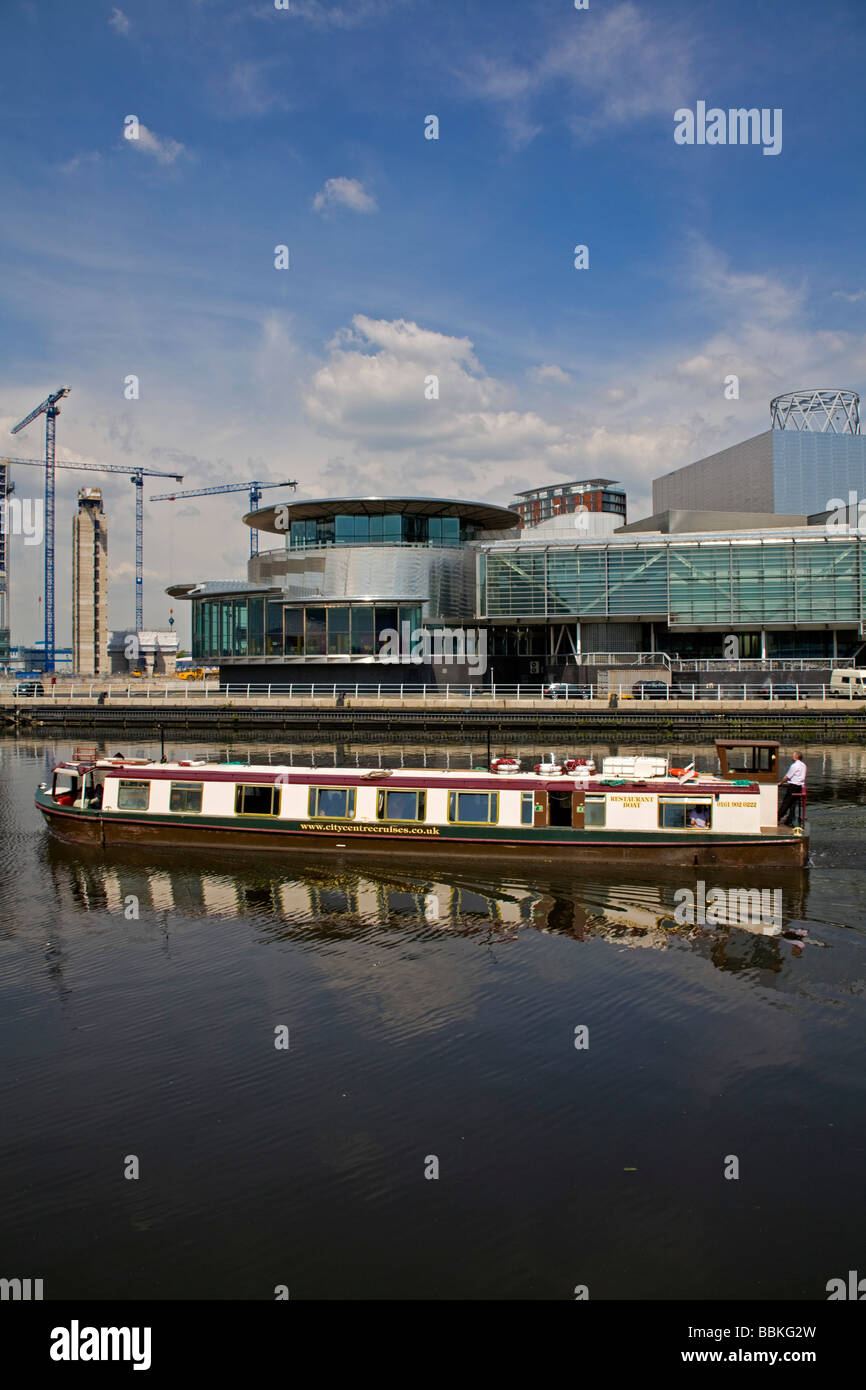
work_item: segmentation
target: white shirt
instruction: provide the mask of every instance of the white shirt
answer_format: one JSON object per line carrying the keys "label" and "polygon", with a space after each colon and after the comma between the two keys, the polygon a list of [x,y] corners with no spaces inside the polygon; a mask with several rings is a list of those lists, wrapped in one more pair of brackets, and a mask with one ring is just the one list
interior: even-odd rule
{"label": "white shirt", "polygon": [[792,763],[786,774],[785,779],[789,784],[802,787],[805,783],[807,771],[807,765],[801,760],[795,759]]}

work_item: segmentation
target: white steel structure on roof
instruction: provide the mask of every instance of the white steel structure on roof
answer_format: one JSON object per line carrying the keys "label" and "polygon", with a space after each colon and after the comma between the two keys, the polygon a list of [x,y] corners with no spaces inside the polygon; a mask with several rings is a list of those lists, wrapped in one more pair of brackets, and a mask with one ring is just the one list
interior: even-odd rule
{"label": "white steel structure on roof", "polygon": [[783,394],[773,399],[770,404],[773,429],[842,434],[860,434],[859,409],[859,395],[853,390],[812,388]]}

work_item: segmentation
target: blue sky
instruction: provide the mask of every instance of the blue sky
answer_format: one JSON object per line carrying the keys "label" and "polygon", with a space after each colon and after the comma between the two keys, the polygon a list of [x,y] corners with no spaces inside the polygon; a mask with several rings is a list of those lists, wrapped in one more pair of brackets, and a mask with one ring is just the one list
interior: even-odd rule
{"label": "blue sky", "polygon": [[[673,0],[549,0],[468,4],[463,0],[291,0],[287,12],[268,0],[4,0],[0,14],[0,197],[4,211],[0,249],[0,452],[41,455],[42,425],[12,440],[8,428],[60,383],[73,388],[58,424],[58,457],[183,470],[187,488],[253,477],[299,479],[298,495],[415,492],[509,501],[518,487],[602,473],[627,484],[632,519],[649,512],[652,477],[767,427],[771,395],[801,386],[866,384],[863,172],[866,9],[858,0],[736,0],[723,6]],[[243,577],[248,544],[242,496],[147,507],[145,526],[145,622],[163,627],[169,613],[164,584],[185,579]],[[768,157],[756,146],[678,146],[673,139],[675,109],[707,105],[783,109],[783,151]],[[111,626],[131,625],[134,608],[132,487],[107,475],[102,484],[111,526]],[[27,640],[39,634],[40,556],[14,542],[13,634]],[[58,640],[68,640],[71,519],[76,491],[95,476],[58,473]],[[18,469],[18,494],[39,490],[38,471]],[[573,269],[574,245],[589,246],[589,270]],[[140,377],[140,400],[124,400],[124,377]],[[274,269],[274,246],[289,246],[290,270]],[[424,400],[424,378],[439,376],[439,400]],[[724,399],[724,379],[739,375],[740,399]],[[126,116],[139,118],[140,140],[123,139]],[[427,115],[439,116],[439,140],[423,138]]]}

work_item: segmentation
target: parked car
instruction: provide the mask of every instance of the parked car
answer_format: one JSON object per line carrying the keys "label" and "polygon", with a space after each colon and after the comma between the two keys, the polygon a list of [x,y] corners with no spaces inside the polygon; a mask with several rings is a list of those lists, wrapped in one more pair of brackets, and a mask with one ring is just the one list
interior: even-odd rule
{"label": "parked car", "polygon": [[703,683],[695,686],[696,694],[695,698],[702,699],[719,699],[734,700],[754,697],[757,689],[742,683],[737,684],[717,682],[718,683]]}
{"label": "parked car", "polygon": [[657,680],[645,680],[637,683],[630,692],[635,699],[647,700],[654,699],[666,700],[671,697],[670,688],[666,682]]}
{"label": "parked car", "polygon": [[581,685],[562,682],[553,682],[543,688],[543,697],[553,699],[592,699],[592,687],[588,685]]}
{"label": "parked car", "polygon": [[797,684],[788,682],[783,683],[767,680],[754,692],[758,697],[777,700],[793,700],[807,698],[809,693],[808,688],[800,688],[799,693]]}
{"label": "parked car", "polygon": [[22,681],[17,684],[14,692],[16,697],[38,697],[45,695],[44,686],[41,681]]}

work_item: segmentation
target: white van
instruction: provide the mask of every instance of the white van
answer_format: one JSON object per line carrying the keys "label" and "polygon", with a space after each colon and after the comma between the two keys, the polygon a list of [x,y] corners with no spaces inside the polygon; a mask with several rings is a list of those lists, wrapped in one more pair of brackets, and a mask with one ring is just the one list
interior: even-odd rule
{"label": "white van", "polygon": [[829,690],[832,696],[850,698],[866,698],[866,669],[849,669],[832,670]]}

